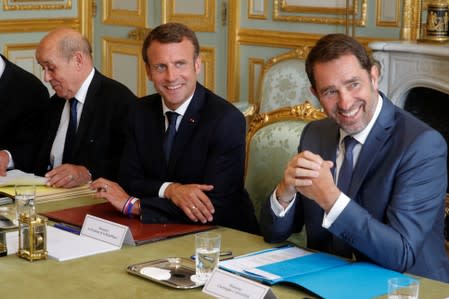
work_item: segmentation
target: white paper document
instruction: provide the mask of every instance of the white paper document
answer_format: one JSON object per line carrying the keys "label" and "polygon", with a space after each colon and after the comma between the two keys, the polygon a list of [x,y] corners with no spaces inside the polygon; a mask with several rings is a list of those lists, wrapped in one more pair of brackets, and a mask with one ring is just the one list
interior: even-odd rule
{"label": "white paper document", "polygon": [[[87,215],[80,235],[75,234],[52,226],[47,226],[47,246],[48,256],[59,261],[65,261],[87,256],[113,251],[121,249],[124,240],[128,240],[130,233],[128,227],[93,216]],[[8,254],[15,254],[18,250],[18,231],[7,232],[7,244]]]}
{"label": "white paper document", "polygon": [[[120,249],[120,247],[88,237],[81,235],[77,235],[51,226],[47,226],[47,246],[48,256],[59,261],[65,261],[82,257],[89,256],[101,253],[109,252]],[[7,245],[8,255],[17,253],[18,249],[18,231],[7,232]]]}
{"label": "white paper document", "polygon": [[308,255],[313,253],[297,247],[287,247],[282,249],[276,248],[267,250],[264,252],[255,254],[251,254],[220,262],[220,266],[226,269],[236,273],[247,273],[252,274],[263,277],[270,280],[274,280],[280,278],[280,277],[270,273],[261,270],[256,268],[258,267],[288,260]]}
{"label": "white paper document", "polygon": [[45,177],[37,176],[33,174],[29,173],[26,173],[22,171],[17,169],[12,169],[14,170],[7,171],[7,175],[5,176],[0,176],[0,186],[4,186],[25,185],[44,185],[47,183],[47,179]]}

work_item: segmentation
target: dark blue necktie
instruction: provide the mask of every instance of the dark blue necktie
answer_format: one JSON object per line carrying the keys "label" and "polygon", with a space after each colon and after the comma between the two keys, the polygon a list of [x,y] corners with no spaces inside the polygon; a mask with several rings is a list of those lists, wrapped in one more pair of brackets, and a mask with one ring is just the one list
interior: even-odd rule
{"label": "dark blue necktie", "polygon": [[171,111],[167,111],[166,114],[168,121],[168,127],[165,133],[164,139],[163,142],[163,149],[166,161],[168,163],[170,156],[171,151],[175,137],[176,133],[176,121],[179,114],[175,112]]}
{"label": "dark blue necktie", "polygon": [[[344,194],[348,195],[349,186],[352,178],[354,161],[353,158],[353,150],[355,145],[359,142],[349,135],[343,139],[345,146],[345,150],[344,159],[339,172],[338,182],[337,186]],[[340,239],[334,235],[332,238],[332,248],[331,253],[335,254],[349,258],[352,258],[353,249],[344,241]]]}
{"label": "dark blue necktie", "polygon": [[69,100],[70,106],[70,115],[68,127],[67,129],[65,142],[64,147],[62,163],[66,163],[70,161],[72,157],[73,145],[76,133],[77,127],[77,104],[78,102],[76,98],[72,98]]}
{"label": "dark blue necktie", "polygon": [[345,146],[345,150],[344,159],[341,167],[339,172],[338,183],[338,187],[343,193],[347,194],[352,177],[354,161],[353,160],[353,151],[354,147],[358,142],[352,136],[348,135],[343,140]]}

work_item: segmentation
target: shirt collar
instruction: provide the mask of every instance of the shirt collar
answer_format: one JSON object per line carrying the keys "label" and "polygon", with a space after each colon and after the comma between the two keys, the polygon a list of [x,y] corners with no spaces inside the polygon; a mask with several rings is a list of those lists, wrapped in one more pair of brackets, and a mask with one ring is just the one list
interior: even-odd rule
{"label": "shirt collar", "polygon": [[[365,142],[380,113],[383,103],[383,101],[382,96],[378,95],[378,100],[375,111],[372,118],[366,127],[361,131],[351,136],[355,139],[361,144],[363,145]],[[340,128],[340,143],[342,142],[343,138],[350,134],[348,134]]]}
{"label": "shirt collar", "polygon": [[[193,97],[193,93],[190,97],[188,97],[186,101],[177,108],[174,112],[178,113],[180,116],[184,116],[185,113]],[[166,115],[164,114],[168,111],[173,111],[167,107],[164,101],[165,100],[162,100],[163,114]]]}
{"label": "shirt collar", "polygon": [[3,58],[3,57],[0,56],[0,77],[2,76],[5,69],[5,62]]}
{"label": "shirt collar", "polygon": [[95,70],[93,67],[91,71],[89,74],[86,78],[78,91],[75,95],[75,97],[77,100],[79,102],[83,104],[84,104],[86,98],[87,92],[93,78],[95,71]]}

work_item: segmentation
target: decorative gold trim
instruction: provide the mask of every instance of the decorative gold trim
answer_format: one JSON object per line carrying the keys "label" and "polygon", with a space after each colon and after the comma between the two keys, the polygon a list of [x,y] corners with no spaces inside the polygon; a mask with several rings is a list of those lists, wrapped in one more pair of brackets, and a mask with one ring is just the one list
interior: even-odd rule
{"label": "decorative gold trim", "polygon": [[80,0],[78,6],[78,14],[80,18],[79,26],[79,30],[84,37],[88,39],[88,40],[92,45],[93,41],[93,11],[95,0],[83,0],[85,1]]}
{"label": "decorative gold trim", "polygon": [[80,21],[76,18],[69,18],[65,19],[19,19],[3,21],[0,21],[0,33],[4,33],[23,32],[44,32],[52,30],[59,27],[69,27],[74,29],[79,30],[80,25]]}
{"label": "decorative gold trim", "polygon": [[[3,53],[7,58],[11,60],[11,56],[13,52],[18,51],[27,51],[34,50],[37,48],[38,44],[37,42],[35,43],[11,44],[5,44],[4,47]],[[34,57],[34,55],[30,56],[32,57],[28,57],[33,60],[33,68],[32,70],[28,69],[28,71],[30,71],[38,77],[43,81],[42,76],[36,75],[41,73],[39,66],[36,61]]]}
{"label": "decorative gold trim", "polygon": [[215,90],[215,48],[211,47],[200,47],[200,54],[204,70],[204,85],[209,89],[213,91]]}
{"label": "decorative gold trim", "polygon": [[[238,36],[238,40],[240,44],[263,46],[270,46],[278,48],[293,48],[305,46],[313,46],[322,35],[293,32],[275,31],[252,29],[241,29]],[[357,36],[357,40],[365,46],[366,46],[371,42],[381,40],[377,37],[367,37]],[[380,39],[383,40],[394,40],[392,39]]]}
{"label": "decorative gold trim", "polygon": [[142,96],[146,95],[147,92],[146,87],[147,83],[145,70],[144,63],[141,56],[141,41],[109,37],[104,37],[102,41],[103,46],[102,50],[103,54],[102,57],[103,73],[107,76],[112,77],[113,73],[112,62],[112,54],[117,53],[134,56],[137,56],[138,61],[137,64],[137,75],[138,79],[137,86],[137,96],[141,97]]}
{"label": "decorative gold trim", "polygon": [[[383,27],[397,27],[399,26],[400,6],[400,0],[376,0],[376,26]],[[396,3],[395,7],[396,5],[395,12],[396,10],[395,16],[395,20],[391,21],[382,20],[382,2],[384,1],[395,1]]]}
{"label": "decorative gold trim", "polygon": [[152,29],[150,28],[137,28],[128,32],[128,38],[135,40],[138,40],[143,41]]}
{"label": "decorative gold trim", "polygon": [[133,0],[137,2],[137,11],[134,11],[122,9],[114,9],[113,6],[112,0],[103,0],[103,16],[102,21],[104,24],[117,25],[124,25],[140,27],[146,27],[147,5],[147,1],[143,0]]}
{"label": "decorative gold trim", "polygon": [[257,114],[254,116],[249,125],[249,129],[246,136],[246,149],[245,174],[246,172],[251,142],[251,140],[257,131],[263,127],[276,122],[290,120],[311,121],[318,120],[328,117],[321,109],[314,106],[309,102],[305,101],[304,103],[291,107],[285,107],[265,113]]}
{"label": "decorative gold trim", "polygon": [[401,30],[401,40],[419,40],[422,36],[422,32],[421,19],[422,11],[423,7],[422,0],[404,0],[403,5],[402,27]]}
{"label": "decorative gold trim", "polygon": [[215,32],[215,0],[205,0],[204,14],[200,15],[196,14],[185,14],[175,13],[176,0],[162,0],[162,23],[173,22],[178,22],[183,23],[190,27],[192,30],[202,32]]}
{"label": "decorative gold trim", "polygon": [[[29,10],[53,10],[72,9],[72,0],[32,0],[34,1],[26,0],[15,0],[11,1],[7,0],[3,0],[3,10],[6,11]],[[49,2],[65,2],[60,4],[47,4]],[[47,2],[46,4],[29,4],[32,3],[43,2]],[[9,2],[18,3],[16,4],[10,4]],[[22,4],[26,2],[28,4]],[[83,0],[78,0],[81,1]]]}
{"label": "decorative gold trim", "polygon": [[5,57],[9,57],[10,56],[10,52],[24,50],[33,50],[37,48],[38,43],[26,43],[22,44],[5,44],[3,54],[4,52]]}
{"label": "decorative gold trim", "polygon": [[264,59],[258,58],[249,58],[248,65],[248,71],[249,69],[248,77],[249,87],[248,96],[248,102],[253,105],[255,110],[255,104],[259,101],[257,101],[256,97],[260,97],[259,96],[258,90],[260,90],[259,85],[259,80],[256,79],[255,72],[255,67],[258,65],[260,68],[260,72],[259,76],[261,76],[264,63]]}
{"label": "decorative gold trim", "polygon": [[[320,6],[315,7],[311,6],[306,6],[288,5],[286,1],[287,0],[280,0],[280,10],[286,12],[308,13],[327,14],[339,14],[341,15],[346,14],[347,9],[344,7],[339,8],[337,7],[333,8]],[[354,0],[354,4],[353,6],[348,8],[348,9],[351,13],[352,14],[357,14],[358,0]]]}
{"label": "decorative gold trim", "polygon": [[[281,21],[294,22],[316,23],[319,24],[330,24],[345,25],[347,20],[344,18],[339,18],[321,17],[315,16],[293,15],[280,15],[282,0],[274,0],[273,9],[273,20]],[[366,26],[367,8],[367,0],[361,0],[361,13],[359,19],[351,19],[350,22],[354,22],[355,25],[360,26]],[[354,14],[358,12],[355,8],[353,11],[349,11],[350,14]]]}
{"label": "decorative gold trim", "polygon": [[267,19],[268,1],[269,0],[261,0],[264,1],[264,7],[263,14],[257,14],[253,12],[254,8],[253,7],[253,2],[256,0],[249,0],[248,3],[248,19],[256,19],[263,20]]}
{"label": "decorative gold trim", "polygon": [[240,20],[239,16],[241,15],[240,6],[240,1],[234,0],[229,0],[228,3],[229,21],[227,41],[228,41],[228,58],[227,81],[227,97],[228,101],[233,102],[238,101],[237,97],[240,93],[240,72],[239,68],[240,52],[239,41],[238,43],[239,36],[238,31],[240,27]]}

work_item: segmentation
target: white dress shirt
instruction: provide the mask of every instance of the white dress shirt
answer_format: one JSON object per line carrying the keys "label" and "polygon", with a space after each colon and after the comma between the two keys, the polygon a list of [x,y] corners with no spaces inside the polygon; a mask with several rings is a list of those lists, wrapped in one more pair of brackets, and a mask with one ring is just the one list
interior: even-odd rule
{"label": "white dress shirt", "polygon": [[[373,117],[365,128],[359,133],[352,135],[359,143],[353,148],[353,161],[355,166],[358,160],[359,155],[364,144],[381,111],[383,100],[379,94],[378,100]],[[323,220],[322,224],[323,228],[329,228],[341,213],[350,201],[350,198],[345,194],[342,191],[329,212],[324,214]],[[270,204],[273,211],[278,217],[284,217],[285,215],[293,205],[296,195],[287,207],[284,209],[276,199],[276,189],[270,197]],[[344,158],[344,147],[343,138],[348,134],[340,129],[340,134],[339,147],[337,148],[336,159],[336,165],[335,178],[337,178]]]}
{"label": "white dress shirt", "polygon": [[[62,164],[62,159],[67,130],[70,117],[70,105],[69,100],[66,100],[61,116],[58,129],[53,143],[50,155],[50,162],[53,168],[58,166]],[[79,122],[82,112],[88,89],[93,78],[95,71],[93,67],[91,71],[83,83],[78,91],[75,96],[78,102],[77,107],[77,127]]]}
{"label": "white dress shirt", "polygon": [[[193,97],[193,93],[182,105],[177,108],[174,112],[178,113],[179,115],[176,120],[176,130],[178,130],[179,126],[184,115]],[[164,198],[165,191],[169,185],[173,183],[174,182],[164,182],[161,186],[159,190],[158,195],[160,198]],[[163,112],[165,119],[165,127],[166,131],[168,128],[168,124],[169,124],[166,114],[167,111],[174,111],[169,109],[165,104],[164,100],[162,98],[161,100],[162,102]]]}

